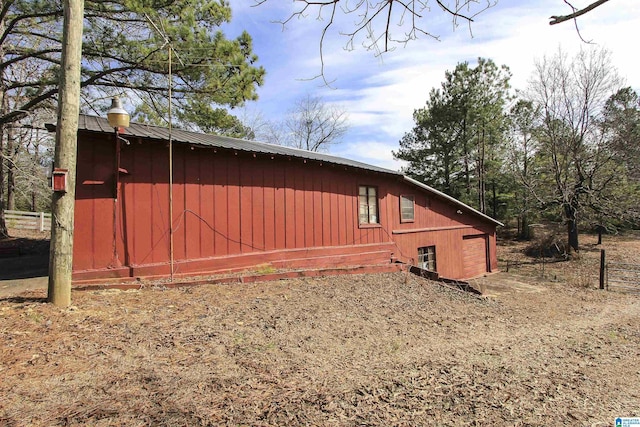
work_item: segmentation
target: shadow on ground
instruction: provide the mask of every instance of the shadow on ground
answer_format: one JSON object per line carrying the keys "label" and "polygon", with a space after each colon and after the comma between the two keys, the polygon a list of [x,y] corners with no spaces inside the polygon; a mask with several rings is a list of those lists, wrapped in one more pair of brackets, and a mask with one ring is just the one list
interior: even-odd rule
{"label": "shadow on ground", "polygon": [[46,288],[49,262],[49,239],[33,238],[21,238],[11,238],[0,240],[0,297],[11,295],[27,290]]}
{"label": "shadow on ground", "polygon": [[16,296],[11,297],[0,297],[0,302],[5,302],[17,304],[38,303],[47,303],[47,298],[43,297],[34,297]]}

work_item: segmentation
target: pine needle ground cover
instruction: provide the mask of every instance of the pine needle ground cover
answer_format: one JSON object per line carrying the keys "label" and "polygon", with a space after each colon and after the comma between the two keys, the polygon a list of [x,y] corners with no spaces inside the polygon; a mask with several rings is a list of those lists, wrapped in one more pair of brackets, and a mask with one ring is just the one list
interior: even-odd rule
{"label": "pine needle ground cover", "polygon": [[640,416],[640,296],[567,283],[501,273],[483,281],[488,297],[479,298],[403,273],[287,280],[239,285],[212,285],[168,290],[158,286],[136,291],[95,291],[73,292],[73,308],[59,309],[44,303],[44,291],[33,291],[0,300],[0,426],[92,425],[97,426],[301,425],[336,426],[371,425],[392,426],[439,425],[533,426],[562,425],[609,426],[617,416]]}

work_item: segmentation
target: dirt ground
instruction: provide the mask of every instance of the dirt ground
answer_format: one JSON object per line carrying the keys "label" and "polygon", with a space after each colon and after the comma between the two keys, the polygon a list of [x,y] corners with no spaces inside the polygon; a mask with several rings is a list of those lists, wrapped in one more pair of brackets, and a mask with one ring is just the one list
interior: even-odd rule
{"label": "dirt ground", "polygon": [[[365,426],[465,425],[498,426],[612,426],[617,416],[640,416],[640,296],[597,290],[597,261],[600,248],[588,241],[579,261],[539,265],[526,264],[475,282],[488,296],[479,298],[403,273],[285,280],[250,284],[212,285],[169,290],[158,286],[136,291],[74,291],[72,308],[61,309],[45,304],[42,289],[0,299],[0,426],[54,425],[133,426],[273,426],[280,425]],[[640,257],[640,244],[636,238],[619,238],[610,244],[611,256]],[[520,258],[523,244],[515,243],[500,248],[501,265]]]}

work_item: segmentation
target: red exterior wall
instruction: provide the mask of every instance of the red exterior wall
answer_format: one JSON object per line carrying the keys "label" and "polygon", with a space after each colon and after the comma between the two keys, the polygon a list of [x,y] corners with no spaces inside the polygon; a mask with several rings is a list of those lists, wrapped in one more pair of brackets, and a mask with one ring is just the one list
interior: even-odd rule
{"label": "red exterior wall", "polygon": [[[436,246],[437,271],[443,277],[458,279],[469,278],[473,276],[465,275],[463,260],[463,241],[466,236],[486,236],[489,250],[488,263],[486,271],[497,271],[497,265],[495,225],[477,216],[466,213],[458,206],[433,194],[429,194],[418,187],[407,183],[395,185],[393,194],[388,195],[388,203],[393,226],[391,231],[394,241],[399,249],[402,260],[406,262],[417,261],[417,247]],[[400,195],[413,195],[415,199],[415,220],[411,222],[400,222]]]}
{"label": "red exterior wall", "polygon": [[[464,235],[488,234],[491,268],[496,269],[495,240],[495,225],[475,215],[456,214],[458,207],[405,181],[401,177],[314,161],[209,148],[191,147],[185,144],[174,144],[173,167],[173,212],[175,273],[257,264],[286,259],[308,259],[312,252],[334,257],[333,262],[353,262],[353,253],[368,253],[371,259],[391,259],[390,254],[403,261],[416,260],[418,247],[436,245],[438,270],[441,276],[463,279],[462,244]],[[114,200],[116,154],[113,136],[95,133],[81,133],[79,137],[74,250],[74,270],[76,277],[123,276],[168,273],[169,252],[169,172],[167,143],[131,139],[131,145],[122,145],[117,204]],[[358,221],[358,188],[361,184],[378,188],[380,226],[359,226]],[[414,194],[416,203],[414,223],[401,223],[399,216],[399,194]],[[114,256],[114,211],[117,205],[116,252]],[[218,264],[204,262],[212,259],[218,260]]]}

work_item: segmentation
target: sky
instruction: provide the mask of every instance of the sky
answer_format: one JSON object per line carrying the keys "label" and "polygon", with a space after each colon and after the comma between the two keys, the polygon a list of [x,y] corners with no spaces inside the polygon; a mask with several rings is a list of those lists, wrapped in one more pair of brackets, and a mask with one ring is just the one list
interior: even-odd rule
{"label": "sky", "polygon": [[[549,16],[572,13],[564,0],[499,0],[496,5],[476,16],[470,27],[460,20],[454,29],[451,17],[439,11],[435,1],[430,0],[431,12],[425,14],[420,24],[439,39],[422,35],[405,45],[398,45],[391,51],[378,55],[362,46],[363,38],[357,39],[352,50],[346,49],[348,39],[339,32],[352,31],[358,16],[341,14],[335,26],[326,36],[324,44],[324,73],[329,86],[320,79],[312,79],[321,72],[319,43],[322,27],[326,21],[317,20],[317,14],[310,13],[304,19],[295,19],[284,27],[276,22],[286,19],[299,5],[297,1],[269,0],[257,7],[254,0],[230,0],[233,15],[232,22],[223,28],[228,37],[236,36],[245,29],[252,37],[259,64],[266,69],[265,83],[258,89],[259,100],[246,105],[244,115],[260,114],[267,120],[280,121],[297,100],[307,95],[322,97],[327,104],[336,105],[348,113],[350,127],[341,144],[330,147],[331,154],[395,170],[399,170],[403,163],[394,159],[391,151],[399,149],[399,139],[413,128],[413,111],[424,106],[431,88],[440,86],[447,70],[452,71],[458,63],[467,61],[474,67],[478,57],[490,58],[498,65],[507,65],[512,73],[511,84],[514,89],[525,90],[537,60],[555,55],[560,49],[570,55],[591,46],[581,41],[573,21],[549,26]],[[613,65],[628,86],[640,91],[640,57],[637,46],[640,41],[640,0],[611,0],[578,19],[578,26],[583,39],[610,51]],[[579,8],[589,5],[593,0],[573,0],[572,4]],[[391,31],[402,31],[393,25]]]}

